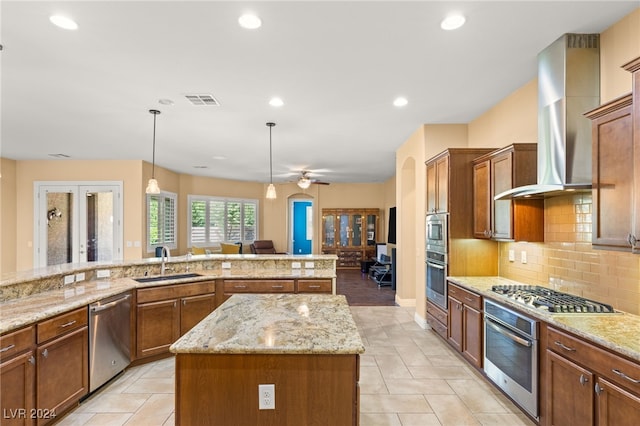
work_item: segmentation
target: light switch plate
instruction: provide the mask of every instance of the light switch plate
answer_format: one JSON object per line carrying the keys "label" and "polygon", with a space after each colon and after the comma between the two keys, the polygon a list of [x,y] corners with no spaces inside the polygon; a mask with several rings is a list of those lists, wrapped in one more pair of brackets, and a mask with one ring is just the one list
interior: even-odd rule
{"label": "light switch plate", "polygon": [[67,275],[65,276],[64,277],[64,285],[72,284],[73,283],[75,279],[75,275]]}
{"label": "light switch plate", "polygon": [[521,262],[522,264],[526,264],[527,262],[527,253],[526,251],[522,251],[521,254]]}
{"label": "light switch plate", "polygon": [[301,268],[301,262],[292,262],[291,264],[291,268],[293,269],[297,269]]}
{"label": "light switch plate", "polygon": [[310,261],[311,262],[305,262],[305,268],[308,269],[313,269],[314,267],[314,262]]}
{"label": "light switch plate", "polygon": [[85,273],[83,272],[81,273],[77,273],[75,276],[75,281],[77,282],[84,281],[85,279]]}
{"label": "light switch plate", "polygon": [[221,265],[222,269],[231,269],[231,262],[222,262]]}
{"label": "light switch plate", "polygon": [[106,278],[110,277],[110,270],[97,270],[96,272],[97,278]]}
{"label": "light switch plate", "polygon": [[508,254],[508,259],[510,262],[514,262],[515,260],[515,250],[511,249],[509,249]]}

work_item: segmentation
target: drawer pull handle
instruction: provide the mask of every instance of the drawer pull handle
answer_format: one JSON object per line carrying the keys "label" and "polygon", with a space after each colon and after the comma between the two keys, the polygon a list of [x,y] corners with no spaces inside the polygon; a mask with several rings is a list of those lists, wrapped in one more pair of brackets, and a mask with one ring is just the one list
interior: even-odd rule
{"label": "drawer pull handle", "polygon": [[575,352],[577,350],[574,348],[569,347],[558,341],[555,341],[555,345],[556,345],[567,351],[571,352]]}
{"label": "drawer pull handle", "polygon": [[241,289],[247,288],[247,286],[245,285],[235,285],[234,288]]}
{"label": "drawer pull handle", "polygon": [[272,288],[275,289],[281,289],[285,286],[281,285],[272,285]]}
{"label": "drawer pull handle", "polygon": [[589,379],[585,376],[582,373],[580,376],[580,384],[584,386],[587,382],[588,384]]}
{"label": "drawer pull handle", "polygon": [[0,349],[0,353],[6,352],[15,347],[15,344],[12,344],[4,348]]}
{"label": "drawer pull handle", "polygon": [[310,290],[312,287],[313,289],[320,288],[320,285],[309,285]]}
{"label": "drawer pull handle", "polygon": [[617,369],[612,369],[612,373],[613,372],[617,375],[635,384],[640,384],[640,380],[635,379],[626,375],[626,374]]}
{"label": "drawer pull handle", "polygon": [[70,326],[76,323],[78,321],[74,320],[72,321],[71,321],[67,323],[60,325],[60,328],[65,328]]}
{"label": "drawer pull handle", "polygon": [[464,297],[465,299],[466,300],[470,302],[473,302],[474,300],[473,298],[469,297]]}

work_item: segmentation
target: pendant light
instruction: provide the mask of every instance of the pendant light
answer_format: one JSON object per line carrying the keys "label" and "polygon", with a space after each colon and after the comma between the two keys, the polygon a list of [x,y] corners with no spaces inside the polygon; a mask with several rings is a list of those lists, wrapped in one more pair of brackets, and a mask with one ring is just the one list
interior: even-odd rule
{"label": "pendant light", "polygon": [[153,146],[152,169],[152,176],[149,180],[148,184],[146,188],[146,194],[158,194],[161,192],[157,181],[155,178],[155,155],[156,123],[156,119],[157,115],[161,113],[159,110],[152,109],[148,111],[153,115],[154,119],[153,123]]}
{"label": "pendant light", "polygon": [[269,127],[270,161],[270,183],[267,189],[266,196],[267,199],[276,199],[277,196],[275,186],[273,185],[272,172],[272,127],[276,125],[276,124],[272,122],[268,122],[265,124]]}

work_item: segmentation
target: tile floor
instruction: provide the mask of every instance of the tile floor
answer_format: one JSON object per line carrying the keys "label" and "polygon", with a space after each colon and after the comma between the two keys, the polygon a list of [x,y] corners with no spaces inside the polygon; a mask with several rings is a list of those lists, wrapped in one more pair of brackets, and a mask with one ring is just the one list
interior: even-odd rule
{"label": "tile floor", "polygon": [[[360,426],[499,425],[534,425],[506,398],[496,390],[446,344],[432,332],[421,329],[413,319],[414,309],[387,306],[379,307],[357,307],[350,307],[366,347],[366,353],[361,356],[360,387],[361,393]],[[60,421],[59,425],[145,425],[162,426],[174,424],[174,363],[172,357],[132,368],[87,400]]]}

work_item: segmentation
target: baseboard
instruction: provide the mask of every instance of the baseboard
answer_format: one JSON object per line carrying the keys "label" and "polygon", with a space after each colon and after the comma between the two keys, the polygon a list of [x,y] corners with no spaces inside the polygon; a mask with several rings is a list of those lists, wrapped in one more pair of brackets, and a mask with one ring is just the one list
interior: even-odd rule
{"label": "baseboard", "polygon": [[403,299],[399,298],[397,292],[395,296],[395,301],[398,306],[403,307],[415,307],[416,305],[416,300],[415,298],[409,299]]}
{"label": "baseboard", "polygon": [[422,317],[417,313],[419,312],[415,312],[414,316],[414,320],[421,328],[426,330],[431,328],[430,327],[426,320],[427,319]]}

